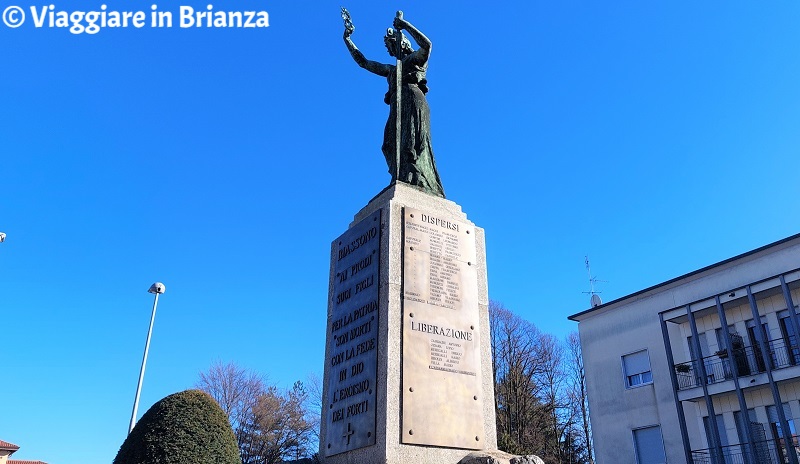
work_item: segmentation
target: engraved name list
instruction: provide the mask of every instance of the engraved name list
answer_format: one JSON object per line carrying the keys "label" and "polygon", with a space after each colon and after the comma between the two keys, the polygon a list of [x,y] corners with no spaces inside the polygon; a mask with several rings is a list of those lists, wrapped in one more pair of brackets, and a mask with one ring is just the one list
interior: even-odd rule
{"label": "engraved name list", "polygon": [[[482,413],[482,386],[480,381],[479,324],[475,229],[469,224],[410,208],[404,208],[403,286],[403,443],[480,449],[483,428]],[[458,418],[447,424],[430,421],[428,417],[450,417],[445,411],[459,411]]]}

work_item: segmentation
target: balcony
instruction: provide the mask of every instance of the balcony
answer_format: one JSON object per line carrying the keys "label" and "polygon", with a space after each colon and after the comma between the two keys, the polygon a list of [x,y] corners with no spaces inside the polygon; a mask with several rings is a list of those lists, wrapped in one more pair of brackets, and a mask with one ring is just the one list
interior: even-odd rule
{"label": "balcony", "polygon": [[785,440],[767,440],[755,442],[751,445],[740,444],[721,447],[722,453],[713,448],[691,451],[692,464],[782,464],[790,462],[787,453],[800,451],[798,447],[798,436],[793,436],[789,449]]}
{"label": "balcony", "polygon": [[[739,378],[767,371],[760,346],[748,346],[732,350],[731,356],[726,349],[718,352],[713,355],[683,363],[676,364],[675,368],[678,384],[678,390],[683,390],[733,379],[733,365],[737,367]],[[800,364],[800,347],[796,344],[788,344],[786,340],[782,339],[769,340],[768,345],[771,369],[779,369]],[[705,367],[705,378],[702,374],[700,363]]]}

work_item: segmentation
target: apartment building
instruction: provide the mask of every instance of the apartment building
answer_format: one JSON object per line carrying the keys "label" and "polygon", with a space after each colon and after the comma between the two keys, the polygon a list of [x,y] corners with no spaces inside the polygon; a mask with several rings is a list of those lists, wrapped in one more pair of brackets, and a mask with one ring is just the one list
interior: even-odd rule
{"label": "apartment building", "polygon": [[583,352],[597,464],[627,463],[760,464],[799,464],[800,390],[800,319],[797,305],[800,301],[800,238],[799,234],[570,316],[578,324]]}

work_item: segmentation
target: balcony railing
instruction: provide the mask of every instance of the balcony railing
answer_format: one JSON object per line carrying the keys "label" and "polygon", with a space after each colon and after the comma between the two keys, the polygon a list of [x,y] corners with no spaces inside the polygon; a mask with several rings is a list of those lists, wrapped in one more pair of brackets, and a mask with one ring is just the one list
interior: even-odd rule
{"label": "balcony railing", "polygon": [[[733,367],[735,363],[739,377],[753,375],[766,371],[762,350],[757,346],[747,346],[742,348],[734,349],[730,353],[726,349],[713,355],[683,363],[676,364],[675,369],[677,377],[679,390],[697,387],[706,384],[718,383],[733,378]],[[800,346],[787,344],[786,339],[780,339],[770,340],[767,344],[769,351],[770,365],[772,369],[778,369],[800,364]],[[703,376],[700,367],[700,362],[705,368],[705,376]]]}
{"label": "balcony railing", "polygon": [[793,452],[798,453],[798,436],[793,436],[791,442],[787,444],[783,439],[759,441],[749,445],[740,444],[721,447],[721,454],[718,449],[712,448],[691,451],[692,464],[781,464],[790,463],[788,453]]}

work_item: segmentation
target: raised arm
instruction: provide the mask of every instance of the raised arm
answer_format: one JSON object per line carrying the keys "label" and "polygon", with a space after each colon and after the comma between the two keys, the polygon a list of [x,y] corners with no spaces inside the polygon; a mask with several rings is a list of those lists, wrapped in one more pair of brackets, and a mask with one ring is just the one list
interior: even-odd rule
{"label": "raised arm", "polygon": [[394,19],[394,27],[399,30],[406,30],[416,42],[419,47],[418,52],[426,62],[429,56],[432,46],[431,42],[425,35],[409,22],[403,19],[401,14]]}
{"label": "raised arm", "polygon": [[385,77],[389,76],[392,70],[391,66],[366,59],[362,52],[355,45],[351,38],[352,30],[346,28],[343,37],[346,45],[355,62],[361,67],[375,74]]}

